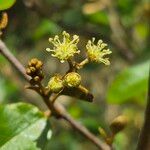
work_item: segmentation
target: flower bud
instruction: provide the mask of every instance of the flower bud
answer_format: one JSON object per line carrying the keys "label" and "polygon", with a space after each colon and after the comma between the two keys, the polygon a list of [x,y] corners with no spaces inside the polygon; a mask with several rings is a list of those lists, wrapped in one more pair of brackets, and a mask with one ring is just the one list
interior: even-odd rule
{"label": "flower bud", "polygon": [[31,75],[31,70],[28,68],[26,68],[26,73],[27,75]]}
{"label": "flower bud", "polygon": [[74,72],[72,72],[68,73],[67,75],[65,75],[63,83],[64,83],[64,85],[70,88],[71,87],[78,87],[81,83],[81,77],[78,73]]}
{"label": "flower bud", "polygon": [[49,79],[51,80],[48,82],[48,87],[52,92],[56,93],[60,92],[63,88],[63,84],[61,78],[61,76],[57,75],[55,76]]}
{"label": "flower bud", "polygon": [[119,132],[124,129],[127,124],[127,122],[128,122],[126,117],[122,115],[117,117],[112,121],[112,122],[110,126],[111,130],[113,134],[117,134]]}
{"label": "flower bud", "polygon": [[40,77],[38,76],[36,76],[32,79],[36,82],[39,82],[40,81]]}
{"label": "flower bud", "polygon": [[34,67],[29,67],[29,68],[32,73],[36,72],[36,68]]}
{"label": "flower bud", "polygon": [[37,58],[33,58],[29,61],[31,62],[31,66],[32,64],[33,66],[37,64],[39,60]]}
{"label": "flower bud", "polygon": [[36,65],[36,68],[39,69],[43,66],[43,63],[40,61],[38,61]]}
{"label": "flower bud", "polygon": [[43,64],[42,61],[41,61],[36,58],[32,58],[28,63],[28,68],[27,66],[26,71],[27,75],[31,76],[32,80],[33,83],[36,84],[39,82],[41,82],[44,77],[44,75],[42,69]]}

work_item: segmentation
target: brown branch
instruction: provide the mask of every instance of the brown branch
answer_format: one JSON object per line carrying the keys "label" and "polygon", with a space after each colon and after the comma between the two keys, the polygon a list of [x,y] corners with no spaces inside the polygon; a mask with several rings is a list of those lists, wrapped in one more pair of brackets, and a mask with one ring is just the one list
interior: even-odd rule
{"label": "brown branch", "polygon": [[145,114],[144,123],[142,128],[141,131],[138,142],[137,149],[138,150],[149,150],[150,148],[150,71],[149,73],[149,82],[148,89],[147,104]]}
{"label": "brown branch", "polygon": [[27,81],[30,81],[30,77],[26,75],[25,70],[25,69],[22,65],[14,56],[9,50],[4,43],[0,40],[0,54],[1,54],[15,67],[17,71],[21,73]]}
{"label": "brown branch", "polygon": [[64,114],[60,117],[62,118],[68,122],[76,129],[82,134],[86,137],[88,137],[88,139],[94,143],[96,144],[99,149],[105,149],[103,150],[110,149],[108,146],[104,145],[104,143],[98,139],[95,135],[91,134],[91,132],[89,132],[89,130],[85,127],[79,123],[74,120],[67,112],[61,114]]}
{"label": "brown branch", "polygon": [[[60,103],[55,103],[57,104],[53,105],[53,109],[56,109],[53,111],[56,111],[58,116],[59,113],[59,118],[66,120],[66,121],[72,125],[72,127],[73,127],[83,135],[90,141],[97,146],[98,149],[103,150],[110,150],[110,147],[99,139],[87,129],[82,125],[75,120],[69,115],[65,109]],[[22,65],[9,50],[4,43],[0,39],[0,52],[12,65],[16,68],[18,72],[20,72],[23,77],[29,82],[30,82],[30,77],[25,73],[25,69]],[[44,101],[50,110],[52,108],[51,103],[50,104],[49,99],[47,99],[44,97],[43,96]]]}
{"label": "brown branch", "polygon": [[[76,129],[78,129],[79,132],[85,136],[88,137],[89,140],[96,144],[98,148],[102,149],[110,149],[107,145],[107,148],[103,143],[103,142],[99,140],[96,136],[90,133],[87,129],[88,128],[86,128],[82,125],[77,122],[73,119],[72,118],[69,114],[65,113],[66,114],[63,114],[62,118],[67,121]],[[100,147],[101,145],[101,148]]]}

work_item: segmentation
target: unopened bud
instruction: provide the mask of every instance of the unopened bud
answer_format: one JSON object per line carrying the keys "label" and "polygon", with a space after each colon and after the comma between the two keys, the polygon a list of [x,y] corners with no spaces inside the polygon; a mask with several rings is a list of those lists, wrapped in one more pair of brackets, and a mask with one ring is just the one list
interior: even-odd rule
{"label": "unopened bud", "polygon": [[43,77],[44,79],[44,75],[42,69],[43,64],[42,61],[41,61],[36,58],[31,59],[28,63],[28,67],[26,68],[26,72],[30,77],[31,75],[32,81],[34,84],[39,82],[42,81]]}
{"label": "unopened bud", "polygon": [[81,76],[77,73],[75,72],[71,72],[69,73],[64,77],[64,81],[63,82],[65,86],[70,87],[78,87],[81,83]]}
{"label": "unopened bud", "polygon": [[128,122],[126,117],[122,115],[117,117],[112,121],[112,122],[110,126],[112,133],[115,134],[119,132],[124,129],[127,124],[127,122]]}
{"label": "unopened bud", "polygon": [[33,78],[35,82],[39,82],[40,81],[40,77],[38,76],[36,76]]}
{"label": "unopened bud", "polygon": [[29,75],[31,74],[31,70],[28,68],[26,68],[26,72],[28,76]]}
{"label": "unopened bud", "polygon": [[40,61],[38,61],[36,65],[36,68],[39,69],[43,66],[43,63]]}
{"label": "unopened bud", "polygon": [[30,70],[33,74],[36,70],[36,68],[34,67],[29,67]]}
{"label": "unopened bud", "polygon": [[36,65],[37,64],[39,60],[36,58],[32,58],[30,61],[32,65]]}
{"label": "unopened bud", "polygon": [[63,84],[61,78],[61,76],[57,75],[55,76],[49,79],[51,80],[48,82],[48,87],[52,92],[56,93],[60,92],[63,88]]}

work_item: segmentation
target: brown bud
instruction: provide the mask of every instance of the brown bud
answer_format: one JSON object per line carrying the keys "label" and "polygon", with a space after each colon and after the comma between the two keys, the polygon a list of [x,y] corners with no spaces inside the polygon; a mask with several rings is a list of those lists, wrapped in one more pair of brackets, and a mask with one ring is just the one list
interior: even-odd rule
{"label": "brown bud", "polygon": [[29,68],[32,73],[36,72],[36,68],[34,67],[29,67]]}
{"label": "brown bud", "polygon": [[38,62],[38,59],[36,58],[34,58],[30,60],[31,64],[31,65],[35,66]]}
{"label": "brown bud", "polygon": [[110,128],[113,134],[117,134],[119,132],[124,129],[127,124],[128,121],[127,120],[126,116],[121,115],[117,117],[116,117],[112,122],[110,126]]}
{"label": "brown bud", "polygon": [[26,73],[30,76],[31,76],[33,83],[35,82],[36,83],[41,81],[44,77],[44,75],[42,69],[42,65],[43,65],[42,61],[41,61],[36,58],[31,59],[28,63],[28,66],[26,70]]}
{"label": "brown bud", "polygon": [[28,63],[28,67],[31,67],[32,65],[30,61]]}
{"label": "brown bud", "polygon": [[39,69],[43,66],[43,63],[40,61],[38,61],[36,65],[36,68]]}
{"label": "brown bud", "polygon": [[31,71],[28,67],[26,70],[26,74],[30,75],[31,73]]}
{"label": "brown bud", "polygon": [[35,82],[39,82],[40,81],[40,77],[39,76],[35,76],[34,79]]}

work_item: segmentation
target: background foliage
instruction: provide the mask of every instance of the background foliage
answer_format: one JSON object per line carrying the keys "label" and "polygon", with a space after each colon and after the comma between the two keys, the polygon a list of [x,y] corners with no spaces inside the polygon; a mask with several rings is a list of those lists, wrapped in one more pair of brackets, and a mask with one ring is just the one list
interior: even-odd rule
{"label": "background foliage", "polygon": [[[14,4],[15,0],[0,0],[0,10],[6,10],[9,16],[9,23],[7,28],[3,33],[2,37],[17,58],[25,65],[30,58],[37,57],[44,61],[45,67],[45,72],[48,74],[47,79],[56,72],[64,72],[67,68],[67,64],[63,65],[49,55],[45,50],[48,45],[48,38],[65,30],[73,34],[79,34],[82,42],[86,43],[88,39],[94,37],[103,39],[109,46],[113,53],[111,56],[111,64],[109,68],[103,65],[89,64],[80,72],[83,79],[83,84],[87,86],[95,96],[94,103],[86,103],[73,98],[62,96],[58,100],[65,105],[72,116],[81,122],[91,131],[99,136],[98,129],[99,125],[109,131],[108,125],[111,120],[119,114],[126,114],[130,120],[127,128],[121,133],[117,135],[114,144],[117,150],[130,150],[134,149],[137,141],[138,135],[143,119],[143,113],[145,106],[148,81],[148,76],[150,52],[150,45],[149,41],[150,33],[149,27],[150,7],[150,3],[146,0],[118,0],[114,1],[92,0],[42,0],[35,1],[33,0],[26,0],[18,1]],[[24,103],[29,102],[39,107],[43,111],[47,110],[39,96],[32,92],[24,89],[25,82],[21,80],[18,74],[4,58],[0,55],[0,143],[1,149],[8,149],[7,144],[3,147],[3,143],[7,142],[8,146],[12,146],[10,141],[1,136],[2,131],[6,135],[12,137],[14,134],[17,141],[20,136],[24,139],[24,145],[27,141],[33,149],[52,149],[56,150],[60,148],[67,150],[83,149],[92,150],[97,149],[95,147],[62,121],[57,121],[52,118],[47,122],[43,115],[33,106]],[[39,126],[39,131],[32,130],[31,138],[24,137],[30,135],[25,132],[29,133],[34,126]],[[83,45],[79,45],[83,57],[76,60],[81,60],[85,55]],[[21,102],[25,102],[23,103],[6,105],[7,103]],[[53,131],[52,138],[49,138],[51,132],[50,127]],[[9,128],[3,129],[3,123]],[[38,120],[31,125],[31,120]],[[15,145],[17,150],[20,145]],[[24,130],[26,126],[28,130]],[[20,133],[19,128],[22,133]]]}

